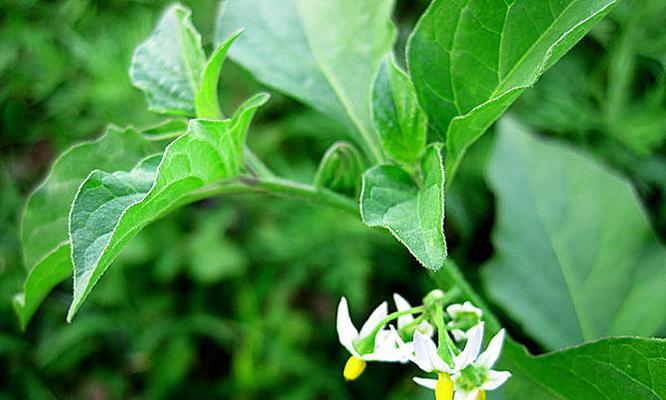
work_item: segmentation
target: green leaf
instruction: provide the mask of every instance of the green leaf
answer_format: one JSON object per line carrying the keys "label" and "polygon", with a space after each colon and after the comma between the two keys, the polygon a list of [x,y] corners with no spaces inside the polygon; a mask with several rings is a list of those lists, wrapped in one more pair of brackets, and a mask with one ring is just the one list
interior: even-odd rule
{"label": "green leaf", "polygon": [[349,128],[355,130],[368,155],[377,161],[382,159],[379,140],[371,124],[370,109],[370,87],[382,59],[392,48],[396,34],[391,19],[394,0],[336,0],[324,1],[302,0],[228,0],[222,4],[216,37],[218,42],[240,28],[245,28],[245,32],[230,50],[230,57],[247,69],[261,82],[290,95],[342,122]]}
{"label": "green leaf", "polygon": [[218,46],[206,63],[201,80],[201,86],[196,94],[195,102],[196,114],[199,118],[221,119],[224,116],[219,107],[218,94],[217,90],[222,66],[229,49],[242,31],[238,30]]}
{"label": "green leaf", "polygon": [[421,160],[422,180],[418,183],[402,168],[392,165],[379,165],[367,170],[363,177],[363,187],[361,195],[361,213],[363,221],[371,227],[380,226],[389,230],[399,241],[405,245],[418,261],[428,269],[435,271],[441,268],[446,257],[446,246],[443,228],[444,216],[444,167],[441,152],[441,145],[434,144],[427,147]]}
{"label": "green leaf", "polygon": [[666,250],[655,235],[631,185],[593,160],[566,147],[538,139],[510,120],[500,122],[499,134],[488,170],[490,183],[498,199],[498,222],[493,234],[496,254],[482,273],[489,295],[531,335],[551,350],[608,335],[636,335],[647,336],[660,332],[666,321],[666,267]]}
{"label": "green leaf", "polygon": [[617,400],[635,399],[648,400],[666,400],[666,340],[660,339],[632,338],[608,338],[602,340],[535,357],[528,354],[523,347],[512,342],[506,342],[497,369],[509,370],[513,375],[502,388],[506,400],[587,400],[594,399]]}
{"label": "green leaf", "polygon": [[145,128],[141,130],[141,133],[146,136],[147,139],[155,141],[166,140],[171,140],[184,133],[187,129],[189,123],[187,119],[169,119]]}
{"label": "green leaf", "polygon": [[344,142],[336,142],[328,148],[321,161],[316,174],[314,182],[316,187],[325,187],[335,191],[355,196],[360,192],[361,177],[363,170],[363,162],[361,156],[356,148],[351,144]]}
{"label": "green leaf", "polygon": [[206,58],[201,43],[201,37],[191,22],[191,11],[178,3],[168,8],[163,15],[152,35],[135,50],[130,69],[130,77],[135,86],[145,92],[148,100],[150,110],[158,113],[191,116],[195,115],[195,97],[198,92]]}
{"label": "green leaf", "polygon": [[407,74],[400,69],[392,56],[386,58],[380,68],[373,87],[372,108],[372,114],[374,125],[379,135],[383,149],[392,160],[410,166],[417,162],[418,158],[426,143],[427,125],[427,118],[419,105],[414,87]]}
{"label": "green leaf", "polygon": [[447,178],[449,182],[465,151],[512,103],[525,89],[533,85],[542,73],[578,42],[591,27],[608,13],[617,0],[568,0],[541,2],[528,0],[495,1],[483,0],[434,0],[417,25],[408,45],[409,69],[420,101],[434,129],[446,137]]}
{"label": "green leaf", "polygon": [[246,133],[255,111],[268,100],[268,94],[258,94],[241,106],[233,118],[225,120],[192,120],[187,132],[169,145],[163,155],[150,156],[131,171],[110,173],[97,170],[92,172],[88,178],[81,186],[72,206],[70,217],[70,233],[74,271],[74,294],[68,317],[70,321],[96,283],[127,242],[145,226],[178,207],[198,199],[196,191],[209,184],[238,175],[243,164],[243,156]]}
{"label": "green leaf", "polygon": [[21,236],[24,258],[28,272],[22,293],[14,298],[14,307],[19,317],[21,325],[25,328],[35,311],[52,288],[70,275],[72,270],[69,254],[68,224],[67,217],[70,206],[80,185],[92,169],[130,168],[147,155],[160,150],[158,145],[145,139],[145,137],[132,128],[124,129],[109,127],[104,135],[96,140],[75,145],[63,153],[54,163],[47,177],[29,196],[22,219]]}

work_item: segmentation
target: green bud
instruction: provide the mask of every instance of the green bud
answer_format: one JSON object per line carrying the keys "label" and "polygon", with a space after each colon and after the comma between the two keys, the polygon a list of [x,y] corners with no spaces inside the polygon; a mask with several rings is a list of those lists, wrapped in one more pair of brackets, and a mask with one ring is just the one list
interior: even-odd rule
{"label": "green bud", "polygon": [[423,301],[425,306],[429,308],[431,306],[435,304],[441,303],[444,300],[445,294],[442,290],[438,289],[436,289],[431,291],[424,297]]}

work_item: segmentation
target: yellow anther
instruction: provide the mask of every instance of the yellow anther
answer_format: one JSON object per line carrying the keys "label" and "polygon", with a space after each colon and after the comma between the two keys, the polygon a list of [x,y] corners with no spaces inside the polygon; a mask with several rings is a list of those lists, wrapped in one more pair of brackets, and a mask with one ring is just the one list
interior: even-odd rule
{"label": "yellow anther", "polygon": [[344,377],[347,381],[351,381],[357,379],[363,372],[366,366],[366,362],[363,360],[354,356],[351,356],[346,363],[344,369],[343,373]]}
{"label": "yellow anther", "polygon": [[477,396],[476,400],[486,400],[486,391],[482,389],[483,390],[480,390]]}
{"label": "yellow anther", "polygon": [[454,392],[453,387],[453,383],[449,375],[445,373],[438,373],[438,378],[435,389],[435,396],[436,400],[452,400]]}

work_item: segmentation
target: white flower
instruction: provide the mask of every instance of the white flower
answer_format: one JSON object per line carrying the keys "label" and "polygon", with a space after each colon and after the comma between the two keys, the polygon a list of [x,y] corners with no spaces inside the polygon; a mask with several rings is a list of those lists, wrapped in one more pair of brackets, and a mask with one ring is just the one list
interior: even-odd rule
{"label": "white flower", "polygon": [[452,320],[448,324],[450,331],[457,342],[467,339],[467,333],[464,328],[470,328],[478,323],[482,316],[482,310],[474,306],[467,300],[464,304],[453,304],[448,306],[446,310]]}
{"label": "white flower", "polygon": [[347,361],[343,374],[347,380],[353,380],[360,376],[366,365],[366,361],[404,362],[405,355],[402,349],[398,348],[393,334],[382,326],[376,334],[372,351],[368,353],[361,354],[355,346],[358,342],[369,337],[377,326],[388,314],[388,306],[385,301],[377,307],[363,325],[359,333],[350,318],[346,297],[342,297],[339,304],[337,314],[337,329],[340,343],[351,353],[351,357]]}
{"label": "white flower", "polygon": [[483,321],[469,330],[468,339],[462,352],[458,355],[452,355],[454,366],[452,368],[439,356],[436,345],[433,340],[417,331],[414,335],[415,362],[424,372],[444,372],[452,375],[468,366],[477,356],[482,345],[483,331]]}
{"label": "white flower", "polygon": [[468,313],[476,314],[478,318],[482,317],[482,310],[478,308],[473,305],[468,301],[467,301],[462,304],[451,304],[445,309],[452,319],[458,319],[461,314]]}
{"label": "white flower", "polygon": [[[475,400],[480,396],[484,399],[485,391],[497,389],[512,375],[506,371],[495,371],[491,369],[499,356],[504,338],[504,330],[500,331],[490,342],[486,350],[479,355],[483,336],[483,321],[468,331],[467,335],[468,339],[464,349],[459,355],[453,357],[454,367],[452,368],[443,361],[437,352],[437,347],[431,339],[415,333],[415,349],[417,365],[426,372],[438,372],[438,379],[414,378],[415,382],[436,391],[436,399]],[[480,385],[475,385],[470,378],[469,374],[474,374],[476,379],[481,381]]]}
{"label": "white flower", "polygon": [[[398,294],[394,293],[393,297],[398,311],[406,311],[412,307],[408,301]],[[434,331],[434,329],[431,324],[426,321],[422,321],[417,325],[415,329],[428,336],[431,337]],[[415,320],[414,316],[410,314],[399,316],[397,321],[398,331]]]}

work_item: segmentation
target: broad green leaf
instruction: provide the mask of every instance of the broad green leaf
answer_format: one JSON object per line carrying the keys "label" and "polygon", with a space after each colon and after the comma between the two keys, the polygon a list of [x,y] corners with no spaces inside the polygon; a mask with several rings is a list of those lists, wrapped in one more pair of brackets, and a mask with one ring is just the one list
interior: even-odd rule
{"label": "broad green leaf", "polygon": [[325,187],[343,193],[347,193],[355,197],[359,193],[361,181],[361,176],[363,172],[363,163],[362,158],[357,149],[351,144],[344,142],[336,142],[328,148],[321,161],[316,174],[314,182],[316,187]]}
{"label": "broad green leaf", "polygon": [[536,357],[528,354],[523,347],[512,342],[506,342],[497,368],[501,370],[509,370],[513,375],[502,388],[505,400],[587,400],[594,399],[617,400],[635,399],[648,400],[666,400],[666,340],[641,338],[609,338]]}
{"label": "broad green leaf", "polygon": [[446,257],[446,246],[443,228],[444,218],[444,166],[441,153],[441,145],[434,144],[427,147],[420,162],[422,181],[418,183],[402,168],[392,165],[378,165],[366,171],[363,177],[363,186],[360,203],[362,219],[369,226],[380,226],[389,230],[399,241],[405,245],[418,261],[428,269],[435,271],[441,268]]}
{"label": "broad green leaf", "polygon": [[498,137],[488,170],[490,183],[498,199],[498,221],[493,234],[496,253],[484,270],[483,276],[489,295],[532,336],[550,349],[554,349],[609,335],[653,335],[665,327],[666,291],[666,248],[659,242],[631,185],[593,160],[566,147],[535,138],[514,122],[506,120],[501,122]]}
{"label": "broad green leaf", "polygon": [[420,101],[434,129],[446,137],[447,176],[449,181],[465,151],[512,103],[525,89],[533,85],[542,73],[578,42],[591,27],[608,13],[617,0],[564,0],[541,2],[530,0],[434,0],[417,25],[408,45],[409,69]]}
{"label": "broad green leaf", "polygon": [[153,33],[148,39],[135,50],[130,70],[130,77],[135,86],[145,92],[149,105],[149,109],[158,113],[191,116],[195,116],[195,97],[198,92],[206,58],[201,43],[201,38],[191,21],[191,10],[179,4],[175,4],[166,10]]}
{"label": "broad green leaf", "polygon": [[196,94],[195,102],[196,114],[198,118],[204,118],[221,119],[223,115],[219,107],[218,94],[217,90],[222,66],[230,47],[241,33],[241,30],[234,33],[217,47],[206,64],[201,79],[201,86]]}
{"label": "broad green leaf", "polygon": [[417,160],[426,143],[427,125],[427,118],[419,105],[414,87],[409,77],[397,66],[393,57],[387,57],[381,65],[373,87],[372,108],[373,121],[380,138],[382,146],[388,157],[397,162],[409,166],[413,165]]}
{"label": "broad green leaf", "polygon": [[72,267],[69,256],[70,251],[67,218],[70,206],[80,185],[92,169],[130,168],[147,155],[159,151],[159,147],[132,128],[122,130],[111,126],[104,135],[96,140],[75,145],[63,153],[54,163],[46,179],[32,192],[27,201],[22,221],[21,236],[24,258],[28,272],[24,285],[23,292],[15,297],[14,307],[24,328],[40,304],[53,287],[71,275]]}
{"label": "broad green leaf", "polygon": [[243,164],[244,143],[248,127],[256,110],[269,99],[267,94],[258,94],[241,106],[233,118],[225,120],[211,120],[199,119],[191,121],[188,131],[170,144],[162,155],[148,157],[131,171],[110,173],[97,170],[92,172],[77,193],[70,214],[70,233],[74,271],[74,295],[67,320],[72,318],[96,283],[127,242],[144,227],[174,209],[197,199],[196,190],[215,182],[238,175]]}
{"label": "broad green leaf", "polygon": [[230,50],[230,57],[247,69],[261,82],[288,94],[329,115],[356,131],[365,150],[376,160],[381,160],[382,156],[378,138],[371,124],[370,109],[370,88],[382,59],[391,50],[396,34],[391,19],[394,0],[330,0],[326,1],[308,0],[226,0],[221,6],[216,37],[218,42],[240,28],[245,28],[244,33]]}

